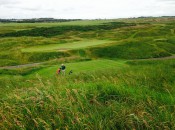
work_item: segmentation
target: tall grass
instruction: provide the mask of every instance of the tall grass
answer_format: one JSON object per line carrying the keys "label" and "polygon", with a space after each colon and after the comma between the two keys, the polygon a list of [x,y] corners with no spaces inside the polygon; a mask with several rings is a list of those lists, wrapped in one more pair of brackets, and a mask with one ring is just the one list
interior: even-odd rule
{"label": "tall grass", "polygon": [[132,61],[129,62],[130,66],[120,70],[110,69],[107,71],[101,71],[75,74],[70,76],[61,76],[53,78],[44,78],[37,74],[34,79],[28,79],[27,83],[29,87],[21,87],[23,83],[13,83],[15,89],[7,94],[0,101],[0,117],[1,121],[0,126],[3,129],[175,129],[175,96],[174,98],[175,91],[174,87],[175,83],[174,76],[175,78],[174,69],[174,60],[169,60],[165,61],[138,61],[140,62]]}

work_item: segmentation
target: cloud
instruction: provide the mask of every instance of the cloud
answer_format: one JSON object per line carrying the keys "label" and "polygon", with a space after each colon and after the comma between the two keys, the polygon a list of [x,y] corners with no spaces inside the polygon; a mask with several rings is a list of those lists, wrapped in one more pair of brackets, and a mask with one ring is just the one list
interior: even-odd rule
{"label": "cloud", "polygon": [[175,2],[174,0],[149,0],[140,2],[140,0],[84,0],[86,1],[80,0],[0,0],[0,18],[23,18],[44,17],[65,18],[81,18],[85,19],[100,18],[116,18],[144,16],[152,16],[171,15],[175,15]]}

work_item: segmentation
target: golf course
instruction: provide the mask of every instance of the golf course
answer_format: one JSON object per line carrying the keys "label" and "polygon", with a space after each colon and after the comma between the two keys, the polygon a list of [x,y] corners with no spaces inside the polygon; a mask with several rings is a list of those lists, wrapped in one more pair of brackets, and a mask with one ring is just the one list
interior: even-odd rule
{"label": "golf course", "polygon": [[[175,129],[175,17],[149,17],[147,18],[140,18],[88,20],[83,20],[60,22],[24,23],[6,23],[0,22],[0,129],[5,130],[86,130],[157,130],[171,130]],[[57,71],[63,63],[66,67],[64,75],[62,71],[58,74]]]}

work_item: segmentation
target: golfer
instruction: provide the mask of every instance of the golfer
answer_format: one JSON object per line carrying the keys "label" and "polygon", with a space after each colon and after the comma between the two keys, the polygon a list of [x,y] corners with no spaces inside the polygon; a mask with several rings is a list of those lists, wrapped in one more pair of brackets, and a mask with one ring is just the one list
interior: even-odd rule
{"label": "golfer", "polygon": [[63,64],[61,66],[61,71],[62,75],[65,75],[66,66]]}

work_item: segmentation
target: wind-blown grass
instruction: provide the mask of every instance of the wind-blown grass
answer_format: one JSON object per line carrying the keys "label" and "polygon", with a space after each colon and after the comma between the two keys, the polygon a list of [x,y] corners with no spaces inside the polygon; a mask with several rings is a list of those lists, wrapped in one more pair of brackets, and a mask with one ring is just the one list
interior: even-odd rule
{"label": "wind-blown grass", "polygon": [[39,75],[36,76],[36,81],[28,79],[28,87],[19,87],[23,84],[13,82],[13,87],[17,86],[17,88],[10,92],[0,100],[1,112],[0,110],[1,121],[0,125],[2,129],[175,129],[175,112],[174,108],[175,100],[174,96],[175,92],[174,85],[175,85],[174,74],[174,60],[168,60],[164,61],[129,61],[130,67],[126,67],[120,70],[112,69],[108,71],[101,71],[82,73],[64,77],[47,78],[43,78]]}

